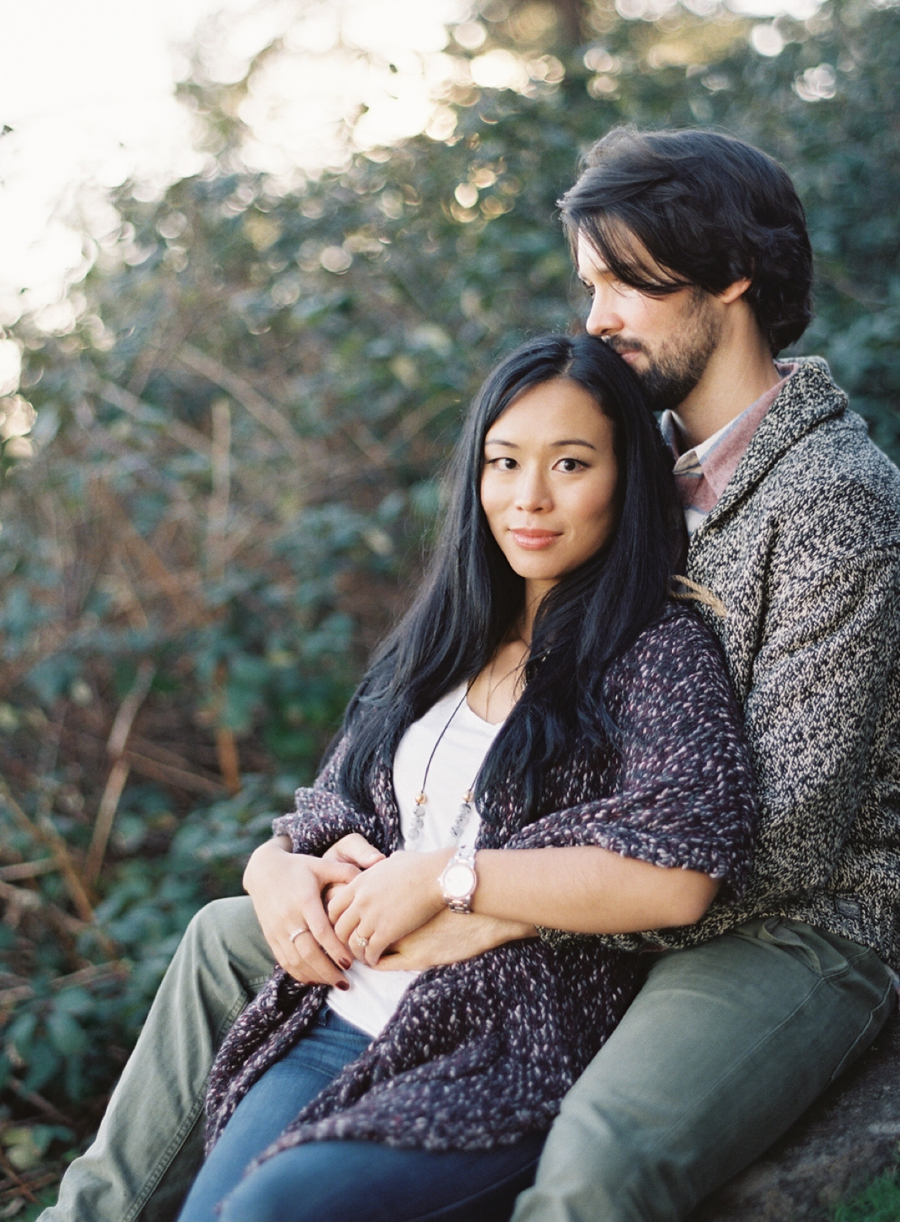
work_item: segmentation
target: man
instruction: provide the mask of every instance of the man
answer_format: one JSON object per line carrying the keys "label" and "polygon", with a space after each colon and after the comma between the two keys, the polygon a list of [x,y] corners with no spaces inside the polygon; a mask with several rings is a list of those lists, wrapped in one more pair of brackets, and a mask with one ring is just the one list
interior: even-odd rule
{"label": "man", "polygon": [[722,136],[698,132],[643,135],[617,130],[593,148],[582,177],[562,202],[563,217],[592,303],[586,328],[622,353],[663,415],[691,535],[686,574],[719,601],[702,609],[722,642],[735,689],[743,703],[763,808],[755,865],[748,893],[736,906],[712,907],[690,936],[694,946],[660,954],[621,1026],[567,1098],[545,1148],[535,1187],[518,1201],[518,1219],[668,1220],[686,1217],[700,1199],[764,1150],[875,1036],[891,1005],[891,965],[900,963],[896,894],[900,876],[900,776],[896,751],[900,710],[900,482],[895,468],[873,447],[819,358],[776,363],[772,355],[799,337],[809,320],[810,254],[802,211],[786,173],[758,151]]}
{"label": "man", "polygon": [[[719,637],[746,716],[764,813],[749,892],[736,904],[715,903],[696,927],[653,934],[647,981],[613,1036],[569,1094],[544,1150],[535,1186],[519,1198],[517,1220],[668,1220],[686,1217],[699,1200],[767,1147],[873,1038],[890,1011],[900,947],[896,897],[900,874],[900,785],[897,742],[900,717],[900,473],[873,447],[819,358],[776,364],[773,355],[800,337],[809,319],[811,256],[801,207],[786,173],[758,150],[704,131],[640,134],[618,129],[599,142],[561,208],[581,276],[593,297],[587,328],[620,351],[664,416],[691,532],[686,576],[703,590],[702,611]],[[204,1079],[217,1043],[254,988],[267,976],[271,954],[243,898],[208,906],[189,928],[92,1149],[66,1174],[59,1205],[42,1219],[162,1219],[176,1210],[195,1164]],[[244,878],[273,951],[296,976],[340,980],[340,968],[304,940],[307,962],[290,938],[299,934],[286,849],[274,841],[255,854]],[[412,968],[463,958],[518,934],[492,921],[446,914],[402,942],[393,965]],[[323,867],[322,885],[365,867],[367,851],[349,846]]]}

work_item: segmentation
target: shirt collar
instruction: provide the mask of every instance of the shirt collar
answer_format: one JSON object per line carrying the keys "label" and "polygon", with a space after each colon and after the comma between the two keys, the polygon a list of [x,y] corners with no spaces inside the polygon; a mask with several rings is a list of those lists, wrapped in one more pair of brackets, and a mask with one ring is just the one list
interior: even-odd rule
{"label": "shirt collar", "polygon": [[670,409],[664,412],[661,421],[661,431],[675,459],[674,471],[676,475],[691,473],[702,475],[718,499],[739,465],[755,431],[788,380],[798,367],[794,362],[775,362],[776,368],[781,377],[779,382],[768,390],[738,416],[701,443],[685,452],[680,453],[680,433],[674,413]]}

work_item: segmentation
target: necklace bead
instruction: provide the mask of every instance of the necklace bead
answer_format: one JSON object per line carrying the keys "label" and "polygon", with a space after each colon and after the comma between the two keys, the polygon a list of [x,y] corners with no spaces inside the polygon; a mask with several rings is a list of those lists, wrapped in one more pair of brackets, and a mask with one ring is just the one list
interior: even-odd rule
{"label": "necklace bead", "polygon": [[[424,790],[435,754],[448,729],[467,698],[475,682],[476,677],[468,684],[462,697],[453,710],[437,738],[427,761],[420,790],[414,801],[413,819],[407,842],[415,842],[420,836],[424,826],[425,808],[427,797]],[[455,839],[460,836],[472,813],[474,796],[474,783],[464,792],[461,806],[451,828],[451,834]],[[496,663],[496,654],[491,661],[487,679],[487,696],[485,706],[485,722],[489,722],[491,698],[496,687],[492,685]],[[510,674],[522,668],[530,648],[525,643],[525,652],[517,665],[498,682],[498,686]]]}
{"label": "necklace bead", "polygon": [[[407,841],[410,843],[416,841],[421,835],[424,826],[425,808],[427,797],[424,788],[427,782],[428,774],[436,752],[445,734],[465,701],[472,687],[470,683],[439,734],[428,758],[421,787],[414,800],[413,818]],[[451,828],[452,837],[459,837],[471,814],[473,794],[473,787],[469,787],[463,795],[463,802]]]}

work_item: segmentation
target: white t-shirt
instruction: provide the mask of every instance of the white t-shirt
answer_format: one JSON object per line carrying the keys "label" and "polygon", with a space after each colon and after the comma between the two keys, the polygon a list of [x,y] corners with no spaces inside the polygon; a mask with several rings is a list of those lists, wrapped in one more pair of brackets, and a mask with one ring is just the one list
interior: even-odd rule
{"label": "white t-shirt", "polygon": [[[472,787],[486,754],[502,725],[487,723],[473,712],[465,699],[466,687],[462,685],[439,701],[406,731],[396,751],[393,768],[393,782],[400,815],[402,849],[427,852],[455,845],[473,846],[481,820],[473,807],[472,815],[457,837],[451,831],[467,791]],[[376,1037],[389,1021],[407,987],[418,975],[417,971],[380,971],[355,960],[346,976],[351,986],[347,992],[332,988],[327,1003],[341,1018]],[[424,789],[427,799],[421,832],[413,839],[415,796]],[[423,779],[431,751],[435,750],[424,788]]]}

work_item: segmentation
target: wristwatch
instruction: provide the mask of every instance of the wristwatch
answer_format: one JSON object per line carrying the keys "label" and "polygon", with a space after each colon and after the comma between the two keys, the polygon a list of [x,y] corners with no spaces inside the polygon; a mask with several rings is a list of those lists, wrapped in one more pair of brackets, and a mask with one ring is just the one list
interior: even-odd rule
{"label": "wristwatch", "polygon": [[466,848],[460,847],[444,869],[439,878],[444,900],[450,910],[459,913],[471,913],[472,909],[471,901],[478,883],[475,867],[475,848]]}

